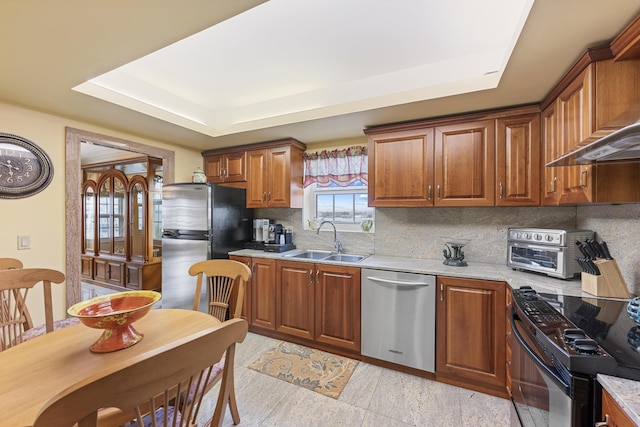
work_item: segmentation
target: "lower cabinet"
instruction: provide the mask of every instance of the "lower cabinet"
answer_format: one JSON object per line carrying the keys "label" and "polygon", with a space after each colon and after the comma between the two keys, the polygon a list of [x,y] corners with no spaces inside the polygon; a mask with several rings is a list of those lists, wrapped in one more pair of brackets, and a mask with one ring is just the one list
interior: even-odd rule
{"label": "lower cabinet", "polygon": [[276,260],[272,259],[258,258],[252,258],[251,264],[252,276],[250,294],[251,296],[249,324],[269,330],[276,330]]}
{"label": "lower cabinet", "polygon": [[[250,322],[251,304],[251,298],[252,278],[249,282],[245,283],[245,287],[244,300],[242,304],[241,317],[249,322]],[[236,256],[230,256],[229,259],[237,261],[247,265],[251,270],[252,266],[252,257]],[[231,313],[235,308],[238,295],[237,287],[234,287],[231,294],[229,303],[230,311]]]}
{"label": "lower cabinet", "polygon": [[437,276],[438,297],[437,302],[436,354],[436,380],[502,397],[507,397],[506,384],[506,325],[505,310],[507,285],[503,282]]}
{"label": "lower cabinet", "polygon": [[602,390],[602,420],[607,423],[596,423],[596,425],[615,427],[633,427],[637,425],[624,411],[621,407],[605,389]]}
{"label": "lower cabinet", "polygon": [[[360,268],[344,266],[237,256],[231,255],[230,259],[245,263],[252,269],[252,278],[246,289],[243,307],[243,316],[249,323],[252,330],[283,339],[300,339],[302,343],[324,345],[346,350],[352,353],[359,353],[361,345],[360,329],[361,325]],[[235,304],[237,295],[231,294],[231,305]]]}
{"label": "lower cabinet", "polygon": [[124,290],[128,289],[139,290],[159,290],[161,287],[161,261],[146,263],[101,257],[87,256],[81,256],[81,279],[85,282],[107,287],[116,290]]}
{"label": "lower cabinet", "polygon": [[276,331],[353,351],[359,352],[361,347],[360,320],[360,268],[322,264],[286,261],[278,261],[276,280]]}

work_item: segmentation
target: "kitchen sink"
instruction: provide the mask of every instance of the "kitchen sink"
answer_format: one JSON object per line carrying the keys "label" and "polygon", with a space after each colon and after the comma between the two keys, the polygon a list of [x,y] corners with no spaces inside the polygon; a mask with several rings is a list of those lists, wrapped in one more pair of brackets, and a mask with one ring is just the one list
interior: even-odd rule
{"label": "kitchen sink", "polygon": [[333,254],[323,259],[323,260],[328,261],[336,261],[341,262],[356,263],[362,261],[362,260],[367,257],[362,255],[344,254]]}
{"label": "kitchen sink", "polygon": [[285,255],[285,257],[295,258],[310,259],[314,259],[318,260],[325,259],[331,255],[330,251],[307,250],[303,252],[289,255]]}
{"label": "kitchen sink", "polygon": [[367,255],[345,254],[339,254],[333,253],[329,251],[315,250],[306,250],[306,251],[285,255],[283,256],[287,258],[298,259],[309,259],[327,261],[339,262],[352,263],[356,263],[361,261],[368,256]]}

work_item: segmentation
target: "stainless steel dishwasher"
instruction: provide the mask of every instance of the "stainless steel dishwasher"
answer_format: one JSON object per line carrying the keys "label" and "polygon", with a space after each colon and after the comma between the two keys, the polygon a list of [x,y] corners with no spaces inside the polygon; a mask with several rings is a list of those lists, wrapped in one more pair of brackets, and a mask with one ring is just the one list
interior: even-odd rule
{"label": "stainless steel dishwasher", "polygon": [[362,303],[362,342],[361,351],[362,355],[430,372],[435,372],[435,317],[436,295],[435,276],[363,268],[361,293]]}

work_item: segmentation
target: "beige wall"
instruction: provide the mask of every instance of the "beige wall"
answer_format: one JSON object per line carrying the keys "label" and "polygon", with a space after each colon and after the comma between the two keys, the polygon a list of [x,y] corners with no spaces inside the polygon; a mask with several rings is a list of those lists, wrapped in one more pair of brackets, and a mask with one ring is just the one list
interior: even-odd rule
{"label": "beige wall", "polygon": [[[15,134],[28,139],[42,148],[51,158],[54,169],[54,177],[48,187],[41,192],[28,198],[11,200],[0,199],[0,226],[2,230],[0,241],[0,257],[20,258],[26,267],[41,267],[54,269],[65,272],[65,175],[65,127],[71,127],[116,137],[175,151],[175,182],[190,181],[193,170],[204,163],[199,151],[185,149],[68,119],[7,104],[0,103],[0,132]],[[40,288],[29,294],[29,307],[32,313],[34,323],[39,324],[44,322]],[[65,290],[64,284],[55,287],[54,298],[54,319],[65,318]],[[17,250],[17,235],[31,235],[31,250]]]}

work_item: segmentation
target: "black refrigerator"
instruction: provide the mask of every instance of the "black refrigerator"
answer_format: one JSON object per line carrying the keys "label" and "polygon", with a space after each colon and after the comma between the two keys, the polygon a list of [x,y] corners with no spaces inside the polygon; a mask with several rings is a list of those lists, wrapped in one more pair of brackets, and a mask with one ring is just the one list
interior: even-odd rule
{"label": "black refrigerator", "polygon": [[[179,183],[163,185],[162,196],[162,307],[191,309],[193,305],[196,277],[188,275],[189,269],[194,263],[209,259],[226,259],[230,251],[243,249],[245,242],[252,240],[253,209],[246,208],[246,190],[207,183]],[[203,286],[201,297],[200,310],[206,311],[206,298],[207,286]]]}

